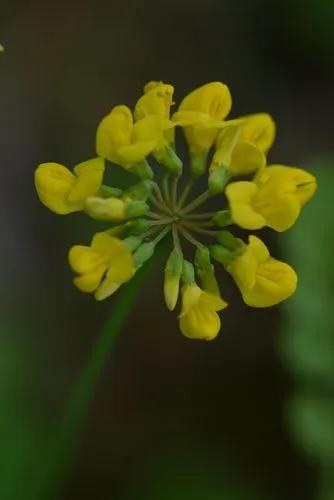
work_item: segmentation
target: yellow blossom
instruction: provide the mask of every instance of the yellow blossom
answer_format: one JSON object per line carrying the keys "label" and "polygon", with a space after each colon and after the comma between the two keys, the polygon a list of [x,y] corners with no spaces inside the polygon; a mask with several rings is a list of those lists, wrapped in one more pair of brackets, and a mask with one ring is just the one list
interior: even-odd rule
{"label": "yellow blossom", "polygon": [[35,185],[40,201],[51,210],[58,214],[68,214],[72,212],[80,211],[84,209],[85,201],[87,197],[95,195],[101,187],[104,171],[104,163],[102,159],[98,158],[94,158],[78,165],[74,168],[74,173],[64,166],[57,163],[46,163],[39,165],[35,172]]}
{"label": "yellow blossom", "polygon": [[227,307],[227,303],[218,296],[204,291],[194,283],[190,284],[186,284],[182,289],[182,310],[179,318],[180,328],[184,336],[194,339],[213,340],[217,335],[220,329],[221,323],[219,316],[217,312]]}
{"label": "yellow blossom", "polygon": [[178,124],[185,127],[185,134],[189,145],[190,153],[197,155],[209,150],[215,141],[219,129],[224,126],[223,121],[230,111],[232,103],[230,92],[227,86],[220,82],[211,82],[200,87],[193,91],[185,97],[181,103],[177,112],[173,115],[172,119]]}
{"label": "yellow blossom", "polygon": [[127,106],[121,105],[113,108],[111,112],[102,120],[97,129],[96,142],[96,149],[98,156],[120,165],[126,168],[130,168],[140,162],[162,143],[164,139],[163,133],[167,128],[174,126],[157,115],[148,115],[134,124],[131,110]]}
{"label": "yellow blossom", "polygon": [[297,282],[297,276],[294,270],[287,264],[271,257],[265,244],[255,236],[249,235],[249,243],[244,249],[243,253],[239,256],[230,264],[226,266],[227,271],[232,275],[242,295],[244,302],[249,306],[262,308],[272,306],[281,302],[293,294],[296,288]]}
{"label": "yellow blossom", "polygon": [[300,213],[302,207],[312,196],[316,189],[316,180],[313,175],[299,168],[278,166],[271,166],[263,169],[257,174],[252,182],[241,181],[229,184],[226,189],[226,193],[230,206],[233,221],[245,229],[258,229],[267,226],[280,232],[288,229],[294,224]]}
{"label": "yellow blossom", "polygon": [[117,238],[102,232],[94,235],[90,246],[76,245],[71,248],[69,252],[69,263],[74,272],[79,273],[78,277],[74,278],[74,284],[83,292],[91,293],[95,291],[95,299],[102,300],[113,293],[124,283],[131,279],[135,271],[134,263],[131,252],[124,242]]}
{"label": "yellow blossom", "polygon": [[251,173],[266,166],[266,154],[274,141],[275,133],[275,125],[271,116],[265,113],[260,113],[242,117],[241,118],[225,122],[225,127],[219,132],[216,143],[216,150],[211,163],[210,170],[212,171],[223,163],[231,175],[243,175]]}
{"label": "yellow blossom", "polygon": [[174,88],[172,85],[161,82],[150,82],[144,86],[144,93],[136,104],[134,114],[137,121],[151,115],[157,115],[168,120],[170,116],[170,108],[173,103],[173,98]]}

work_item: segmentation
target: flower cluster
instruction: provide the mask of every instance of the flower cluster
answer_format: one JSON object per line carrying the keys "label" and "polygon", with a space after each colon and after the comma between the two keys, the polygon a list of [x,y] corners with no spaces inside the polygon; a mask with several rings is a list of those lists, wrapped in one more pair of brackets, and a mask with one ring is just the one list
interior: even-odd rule
{"label": "flower cluster", "polygon": [[[212,261],[219,262],[233,278],[246,304],[253,307],[267,307],[280,303],[295,291],[297,280],[296,272],[287,264],[271,257],[267,247],[256,235],[250,235],[246,243],[227,229],[234,224],[253,231],[267,226],[279,232],[287,230],[295,223],[303,206],[316,191],[316,180],[311,174],[299,168],[277,165],[267,165],[267,154],[275,135],[275,124],[268,114],[260,113],[227,120],[232,102],[228,87],[220,82],[212,82],[194,90],[183,99],[176,112],[171,115],[174,86],[160,82],[149,82],[132,112],[126,105],[115,106],[99,124],[96,135],[96,157],[74,167],[73,171],[57,163],[40,164],[35,172],[35,186],[41,202],[56,214],[64,214],[81,211],[93,218],[110,224],[107,229],[94,235],[90,245],[74,245],[69,252],[69,263],[75,274],[74,283],[82,292],[93,293],[97,300],[102,300],[113,294],[122,284],[127,282],[146,261],[151,258],[158,243],[170,234],[173,246],[164,270],[164,295],[168,310],[174,310],[181,294],[180,329],[187,338],[214,340],[220,329],[219,311],[227,307],[227,303],[222,299]],[[127,170],[133,183],[126,189],[103,184],[105,169],[120,168]],[[189,167],[185,168],[187,177],[183,179],[183,164],[175,149],[175,132],[178,127],[183,129],[189,150]],[[218,196],[222,208],[215,212],[198,212],[198,207],[213,198]],[[206,190],[189,201],[194,186],[202,175],[206,180]],[[184,239],[194,245],[194,254],[189,261],[184,255]]]}

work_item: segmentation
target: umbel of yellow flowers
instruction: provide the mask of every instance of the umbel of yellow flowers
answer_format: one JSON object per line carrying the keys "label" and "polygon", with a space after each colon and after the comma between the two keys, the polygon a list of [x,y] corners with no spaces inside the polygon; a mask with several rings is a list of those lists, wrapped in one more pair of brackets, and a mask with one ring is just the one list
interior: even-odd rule
{"label": "umbel of yellow flowers", "polygon": [[[108,226],[94,235],[90,245],[74,245],[69,251],[69,264],[75,273],[74,284],[82,292],[93,293],[96,300],[106,299],[132,278],[139,268],[149,260],[162,239],[170,237],[172,248],[165,266],[163,293],[168,310],[174,310],[180,300],[179,326],[184,336],[193,339],[213,340],[222,328],[218,312],[228,307],[220,293],[220,285],[216,279],[214,262],[220,264],[232,276],[246,305],[258,308],[275,306],[293,294],[297,284],[297,275],[289,265],[274,258],[259,237],[251,234],[246,242],[233,235],[233,224],[252,231],[267,227],[279,232],[292,228],[303,208],[316,191],[316,178],[302,168],[268,164],[267,157],[277,132],[270,114],[260,113],[227,119],[232,106],[232,98],[227,85],[221,82],[208,83],[194,90],[183,99],[178,108],[171,113],[174,102],[174,86],[154,80],[146,85],[133,110],[123,104],[114,106],[99,123],[95,139],[96,156],[73,167],[73,171],[59,163],[43,163],[35,170],[35,185],[40,201],[56,214],[64,215],[81,211],[92,218],[103,222]],[[178,128],[183,129],[189,152],[189,159],[182,160],[177,154],[175,141]],[[120,167],[128,173],[128,187],[104,184],[106,168],[115,180]],[[217,196],[221,203],[218,210],[201,212],[198,208]],[[207,188],[199,195],[190,200],[193,186],[205,182]],[[187,256],[184,239],[194,247],[194,253]]]}

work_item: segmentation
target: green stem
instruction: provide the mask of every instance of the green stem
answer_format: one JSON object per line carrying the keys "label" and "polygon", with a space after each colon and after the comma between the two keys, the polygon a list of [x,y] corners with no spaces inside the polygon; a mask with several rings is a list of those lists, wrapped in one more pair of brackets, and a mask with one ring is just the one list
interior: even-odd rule
{"label": "green stem", "polygon": [[175,224],[173,224],[172,227],[172,231],[174,247],[182,254],[182,249],[181,244],[178,233],[178,226]]}
{"label": "green stem", "polygon": [[208,190],[207,190],[200,195],[184,208],[179,212],[183,215],[184,215],[196,208],[208,200],[212,195],[212,193]]}
{"label": "green stem", "polygon": [[148,224],[151,226],[165,225],[174,221],[173,220],[171,217],[166,217],[158,220],[149,221]]}
{"label": "green stem", "polygon": [[163,239],[172,228],[172,226],[170,225],[168,226],[166,226],[152,242],[156,245],[157,244]]}
{"label": "green stem", "polygon": [[203,244],[194,237],[183,227],[180,227],[179,229],[182,236],[195,246],[198,248],[204,247],[203,246]]}
{"label": "green stem", "polygon": [[185,214],[184,217],[186,219],[209,219],[216,215],[216,212],[208,212],[206,213],[201,213],[195,214],[197,213],[191,214]]}
{"label": "green stem", "polygon": [[148,217],[152,219],[155,219],[160,220],[160,219],[165,217],[165,214],[163,214],[155,212],[154,212],[151,211],[146,213],[146,217]]}
{"label": "green stem", "polygon": [[172,207],[175,211],[177,204],[177,192],[178,184],[180,177],[179,175],[173,177],[172,188],[171,201]]}
{"label": "green stem", "polygon": [[89,359],[83,370],[75,383],[65,408],[64,416],[56,433],[54,441],[43,465],[39,470],[40,482],[36,484],[31,495],[27,492],[26,498],[30,500],[42,500],[54,498],[58,498],[57,491],[65,480],[81,441],[82,434],[89,417],[89,408],[94,392],[102,371],[109,360],[111,352],[120,333],[135,302],[140,287],[154,261],[153,259],[149,265],[144,266],[136,274],[129,284],[124,286],[118,295],[111,313],[108,317],[92,349]]}
{"label": "green stem", "polygon": [[169,213],[167,214],[171,214],[171,212],[165,203],[162,204],[159,200],[157,200],[155,196],[152,193],[149,197],[150,200],[154,206],[158,209],[164,214]]}
{"label": "green stem", "polygon": [[157,196],[159,203],[164,207],[164,211],[171,214],[172,213],[162,194],[161,190],[158,184],[156,182],[153,184],[153,188]]}
{"label": "green stem", "polygon": [[169,207],[171,205],[171,201],[169,189],[169,180],[170,174],[168,173],[164,175],[162,182],[162,187],[165,204]]}
{"label": "green stem", "polygon": [[196,181],[192,178],[188,180],[186,184],[183,192],[181,195],[179,200],[177,204],[177,210],[181,209],[186,201],[195,182]]}
{"label": "green stem", "polygon": [[182,222],[180,225],[180,227],[187,229],[191,229],[191,231],[201,234],[209,235],[210,236],[217,237],[219,233],[219,231],[216,231],[204,229],[198,226],[190,226]]}

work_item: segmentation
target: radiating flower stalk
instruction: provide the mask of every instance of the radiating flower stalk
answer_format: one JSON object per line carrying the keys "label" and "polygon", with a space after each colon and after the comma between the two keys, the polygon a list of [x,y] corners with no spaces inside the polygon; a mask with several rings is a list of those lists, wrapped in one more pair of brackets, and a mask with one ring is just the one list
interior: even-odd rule
{"label": "radiating flower stalk", "polygon": [[[215,274],[214,262],[220,264],[233,278],[246,304],[252,307],[268,307],[279,303],[294,293],[297,282],[296,273],[289,265],[273,258],[265,244],[253,233],[246,242],[236,237],[230,229],[234,224],[252,231],[267,227],[279,232],[287,230],[295,223],[303,207],[316,191],[316,179],[301,168],[267,164],[267,154],[275,138],[275,125],[269,114],[260,113],[227,120],[232,102],[228,87],[220,82],[211,82],[193,91],[184,98],[175,113],[171,114],[174,86],[160,82],[149,82],[132,112],[126,105],[115,106],[99,124],[96,135],[96,157],[75,166],[73,171],[58,163],[44,163],[35,170],[35,184],[39,198],[51,211],[62,215],[83,210],[89,217],[111,224],[107,230],[95,234],[89,245],[74,245],[69,252],[69,263],[76,275],[73,282],[81,292],[94,293],[96,300],[103,300],[115,293],[121,285],[129,281],[143,264],[151,258],[162,238],[170,237],[172,248],[164,270],[164,297],[168,309],[173,311],[181,299],[179,322],[182,333],[189,338],[210,340],[217,337],[221,324],[218,312],[226,308]],[[134,183],[125,190],[103,184],[105,169],[116,168],[115,164],[133,174]],[[183,128],[190,156],[184,164],[175,149],[175,130]],[[202,177],[207,186],[199,196],[192,198],[193,189]],[[214,212],[205,207],[215,196],[221,203],[220,209]],[[195,248],[189,256],[185,255],[185,240]]]}

